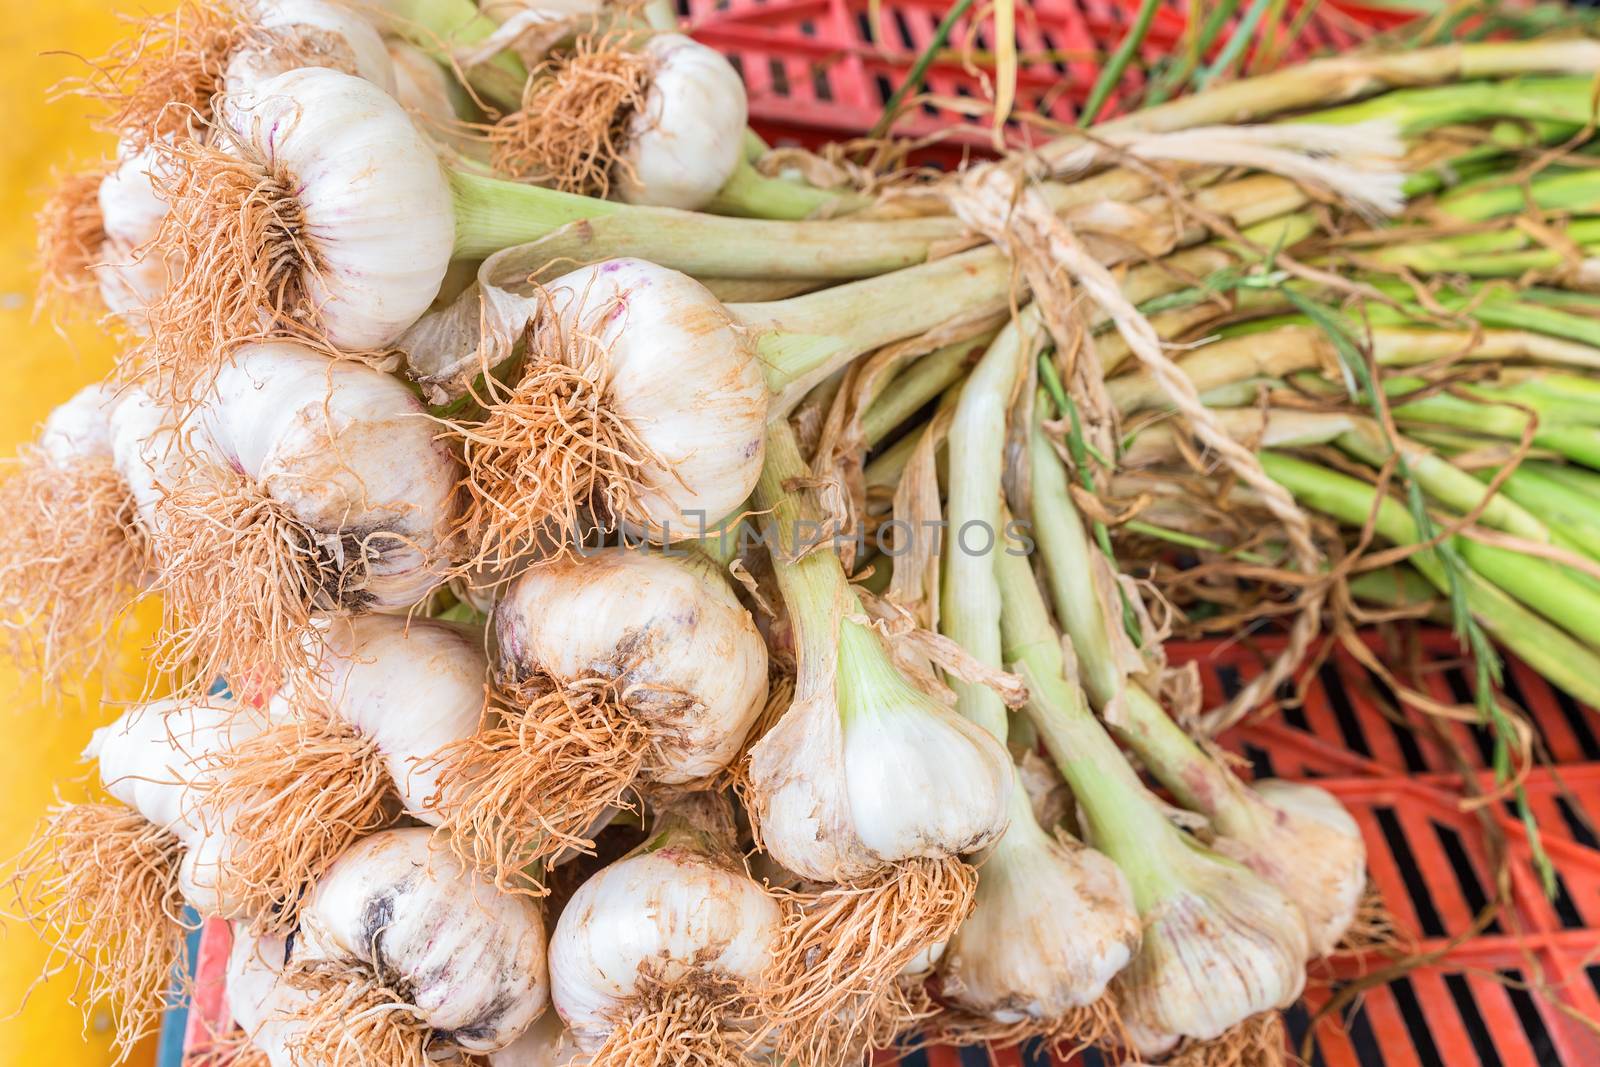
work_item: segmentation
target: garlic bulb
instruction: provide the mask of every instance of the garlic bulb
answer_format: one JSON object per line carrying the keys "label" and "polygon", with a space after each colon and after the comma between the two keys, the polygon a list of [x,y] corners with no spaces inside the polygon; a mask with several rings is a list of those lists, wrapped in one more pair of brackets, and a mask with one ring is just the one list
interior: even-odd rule
{"label": "garlic bulb", "polygon": [[235,924],[227,971],[226,995],[229,1012],[234,1022],[243,1030],[253,1049],[265,1056],[271,1067],[302,1067],[293,1059],[289,1045],[300,1028],[291,1016],[309,1003],[309,995],[282,980],[289,944],[280,937],[256,937],[240,925]]}
{"label": "garlic bulb", "polygon": [[1358,824],[1338,800],[1321,787],[1269,778],[1247,788],[1236,784],[1231,797],[1223,803],[1213,821],[1220,835],[1213,846],[1217,851],[1246,865],[1282,891],[1297,906],[1307,923],[1312,953],[1321,956],[1332,953],[1354,920],[1367,883],[1365,845]]}
{"label": "garlic bulb", "polygon": [[[437,827],[444,819],[429,801],[439,792],[441,769],[429,759],[433,752],[475,734],[483,715],[486,662],[480,639],[464,629],[445,622],[385,616],[330,619],[323,636],[320,664],[312,680],[300,679],[293,685],[315,687],[317,693],[308,706],[323,706],[372,743],[381,756],[409,817]],[[293,704],[297,699],[292,691],[274,698],[275,708]]]}
{"label": "garlic bulb", "polygon": [[734,758],[766,699],[767,650],[751,618],[710,562],[696,555],[668,556],[619,548],[554,560],[529,570],[509,586],[495,608],[496,668],[504,701],[500,723],[441,754],[451,842],[481,868],[494,870],[501,888],[518,889],[527,864],[588,839],[593,827],[639,783],[679,787],[715,776]]}
{"label": "garlic bulb", "polygon": [[769,393],[748,336],[711,292],[684,274],[640,260],[617,259],[576,270],[551,283],[540,302],[530,305],[530,360],[521,382],[507,390],[490,386],[488,419],[459,429],[469,473],[469,526],[489,553],[512,553],[555,530],[568,540],[581,533],[586,519],[579,510],[594,498],[605,520],[638,524],[657,542],[694,538],[744,502],[761,470]]}
{"label": "garlic bulb", "polygon": [[1019,781],[1012,800],[1010,825],[980,866],[976,904],[950,944],[941,965],[941,995],[963,1009],[999,1023],[1035,1022],[1046,1028],[1101,999],[1112,979],[1129,963],[1140,942],[1141,925],[1126,878],[1108,857],[1078,842],[1058,840],[1042,830],[1034,820],[1026,792]]}
{"label": "garlic bulb", "polygon": [[1152,1056],[1170,1047],[1173,1037],[1209,1042],[1251,1016],[1289,1006],[1302,992],[1309,946],[1304,925],[1292,902],[1276,888],[1243,867],[1175,836],[1171,843],[1147,842],[1148,852],[1161,857],[1153,867],[1138,869],[1132,856],[1118,856],[1131,883],[1145,926],[1141,949],[1117,981],[1122,1020],[1138,1050]]}
{"label": "garlic bulb", "polygon": [[[429,142],[383,89],[365,80],[323,68],[299,68],[263,80],[247,92],[224,98],[219,119],[238,141],[238,153],[292,195],[300,223],[295,232],[293,276],[285,282],[303,291],[307,306],[316,309],[316,329],[335,347],[352,351],[378,349],[392,342],[430,306],[448,266],[454,241],[454,221],[447,179]],[[206,269],[202,260],[190,259],[191,273]]]}
{"label": "garlic bulb", "polygon": [[1213,849],[1246,865],[1284,893],[1304,915],[1313,952],[1320,956],[1332,952],[1353,920],[1366,887],[1365,846],[1358,825],[1337,799],[1318,786],[1269,780],[1246,786],[1220,761],[1190,738],[1140,686],[1128,688],[1122,733],[1154,773],[1185,806],[1208,817],[1216,836]]}
{"label": "garlic bulb", "polygon": [[617,196],[626,202],[692,210],[703,207],[731,177],[742,157],[748,106],[743,81],[724,55],[681,34],[667,33],[653,37],[644,48],[651,61],[648,90],[644,105],[629,120],[627,142],[613,174]]}
{"label": "garlic bulb", "polygon": [[314,883],[356,839],[394,822],[396,795],[402,812],[424,823],[440,825],[440,767],[431,757],[440,748],[472,738],[479,728],[485,704],[486,661],[479,638],[451,623],[377,615],[327,620],[318,630],[309,670],[294,671],[269,704],[273,727],[230,754],[226,773],[211,791],[210,803],[231,813],[233,831],[245,844],[220,875],[233,895],[254,903],[262,930],[292,930],[300,887]]}
{"label": "garlic bulb", "polygon": [[[685,1028],[738,1032],[752,1020],[740,1009],[748,995],[762,989],[781,918],[778,904],[756,883],[713,848],[697,845],[690,833],[657,834],[647,849],[613,864],[591,877],[570,900],[556,925],[550,946],[551,999],[579,1049],[592,1054],[616,1034],[623,1041],[629,1024],[636,1016],[656,1014]],[[720,1038],[737,1046],[739,1037]]]}
{"label": "garlic bulb", "polygon": [[156,194],[151,175],[153,169],[161,165],[157,151],[150,144],[138,149],[126,145],[119,163],[98,185],[97,200],[105,238],[97,262],[90,267],[98,282],[101,297],[107,308],[138,326],[143,308],[166,287],[168,266],[165,258],[150,248],[167,215],[167,204]]}
{"label": "garlic bulb", "polygon": [[376,980],[384,988],[405,991],[405,1010],[430,1029],[427,1048],[454,1047],[469,1053],[489,1053],[510,1046],[546,1008],[549,991],[545,960],[546,938],[537,905],[525,897],[497,893],[491,884],[461,867],[448,852],[431,849],[432,831],[423,827],[382,831],[355,844],[320,880],[302,913],[302,926],[291,951],[290,966],[329,976],[346,973],[350,984]]}
{"label": "garlic bulb", "polygon": [[424,132],[444,149],[469,157],[481,155],[481,143],[468,126],[468,121],[477,115],[477,109],[471,97],[461,84],[427,53],[414,44],[395,38],[385,42],[395,73],[394,97],[415,119]]}
{"label": "garlic bulb", "polygon": [[324,67],[360,77],[393,94],[397,76],[383,41],[376,29],[349,6],[323,0],[251,0],[243,14],[250,27],[228,59],[224,83],[228,94],[252,89],[267,79],[297,68]]}
{"label": "garlic bulb", "polygon": [[1012,779],[1011,760],[1003,745],[982,729],[909,684],[891,662],[875,634],[850,621],[840,625],[838,675],[831,698],[798,701],[752,751],[751,779],[758,796],[756,813],[764,846],[782,865],[807,879],[824,882],[853,881],[898,861],[977,853],[999,839],[1008,824]]}
{"label": "garlic bulb", "polygon": [[[405,610],[440,583],[450,562],[448,536],[456,482],[455,464],[415,396],[393,377],[352,361],[330,359],[291,341],[246,345],[219,374],[182,438],[182,470],[162,473],[148,489],[129,476],[149,522],[173,639],[165,663],[197,661],[201,680],[225,671],[235,686],[276,688],[280,673],[300,660],[313,613]],[[144,416],[148,422],[160,419],[155,408]]]}
{"label": "garlic bulb", "polygon": [[500,29],[471,52],[464,62],[482,62],[501,49],[510,48],[529,65],[537,64],[554,46],[573,34],[596,28],[608,6],[607,0],[484,0],[479,9],[487,16],[500,24]]}
{"label": "garlic bulb", "polygon": [[262,720],[221,697],[195,703],[170,699],[134,707],[108,726],[98,729],[84,755],[98,761],[100,779],[107,792],[153,824],[174,834],[184,846],[178,881],[187,902],[204,916],[239,917],[238,901],[220,890],[217,874],[240,843],[231,835],[225,814],[198,802],[215,771],[214,758],[242,744],[265,727]]}
{"label": "garlic bulb", "polygon": [[767,689],[767,651],[750,615],[709,561],[693,553],[674,556],[616,548],[539,565],[513,583],[495,609],[494,622],[499,670],[508,679],[548,678],[564,683],[599,677],[612,682],[620,696],[618,711],[643,723],[651,735],[651,755],[644,772],[654,782],[677,786],[703,780],[723,769],[740,750],[747,732],[764,705]]}

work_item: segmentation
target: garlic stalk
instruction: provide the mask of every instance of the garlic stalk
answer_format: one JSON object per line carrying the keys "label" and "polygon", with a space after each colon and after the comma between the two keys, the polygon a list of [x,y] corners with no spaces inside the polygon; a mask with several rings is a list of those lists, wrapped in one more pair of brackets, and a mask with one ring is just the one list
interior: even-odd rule
{"label": "garlic stalk", "polygon": [[1109,633],[1116,623],[1106,617],[1091,561],[1095,550],[1069,497],[1059,459],[1037,425],[1031,436],[1029,454],[1035,512],[1045,571],[1066,631],[1079,653],[1085,688],[1097,707],[1116,710],[1107,716],[1119,735],[1184,806],[1207,817],[1218,837],[1213,848],[1245,864],[1284,893],[1305,916],[1312,949],[1318,956],[1331,952],[1355,918],[1366,885],[1364,841],[1355,822],[1334,797],[1316,786],[1262,783],[1250,788],[1197,744],[1167,714],[1138,677],[1129,677],[1110,649]]}
{"label": "garlic stalk", "polygon": [[[1033,1033],[1076,1042],[1095,1042],[1115,1033],[1116,1010],[1105,996],[1110,981],[1127,965],[1140,942],[1140,923],[1126,878],[1106,856],[1069,838],[1052,839],[1037,824],[1019,773],[1010,792],[1010,825],[981,863],[975,907],[954,936],[941,966],[941,992],[946,1000],[975,1018],[973,1028],[1013,1038]],[[940,630],[990,669],[1003,669],[1001,586],[996,555],[1009,551],[1003,487],[1008,416],[1044,338],[1038,309],[1030,306],[997,336],[962,387],[950,427],[947,519],[953,534],[944,552]],[[1011,726],[1005,702],[989,686],[950,677],[960,713],[1004,743]],[[986,540],[973,544],[968,537],[974,529]]]}
{"label": "garlic stalk", "polygon": [[451,798],[444,824],[455,847],[509,891],[525,886],[521,869],[570,845],[584,843],[607,809],[626,804],[630,790],[652,787],[680,788],[704,784],[722,773],[738,753],[767,696],[767,650],[749,614],[710,562],[692,553],[672,555],[616,549],[559,559],[526,572],[505,591],[494,611],[495,665],[501,697],[500,723],[438,753],[440,791]]}
{"label": "garlic stalk", "polygon": [[781,921],[779,904],[745,871],[717,822],[732,822],[720,799],[704,793],[663,811],[650,840],[629,856],[591,876],[566,905],[550,940],[551,999],[575,1044],[595,1067],[650,1062],[737,1064],[754,1062],[752,1034],[759,1024],[758,996],[770,968]]}
{"label": "garlic stalk", "polygon": [[547,1007],[549,989],[544,925],[536,904],[526,897],[498,893],[490,882],[462,867],[448,851],[432,848],[433,830],[423,827],[381,831],[354,844],[319,880],[304,909],[285,973],[289,984],[309,994],[306,1005],[289,1016],[298,1031],[288,1045],[297,1063],[368,1062],[403,1067],[420,1067],[452,1053],[490,1053],[511,1045]]}
{"label": "garlic stalk", "polygon": [[235,895],[253,902],[259,926],[288,930],[296,920],[296,900],[283,887],[312,884],[355,840],[392,822],[396,809],[424,824],[441,826],[440,771],[429,759],[439,748],[474,737],[483,718],[487,666],[479,637],[454,625],[430,620],[375,615],[328,620],[322,627],[312,665],[292,674],[267,707],[274,725],[234,749],[223,762],[226,772],[209,792],[210,803],[230,813],[233,834],[247,844],[222,868],[221,877]]}
{"label": "garlic stalk", "polygon": [[894,664],[876,631],[850,617],[860,612],[838,558],[826,545],[809,544],[804,530],[820,531],[812,506],[789,484],[807,475],[793,432],[783,420],[772,424],[757,498],[778,583],[799,643],[795,701],[751,751],[747,800],[762,847],[787,869],[813,882],[846,884],[818,890],[787,919],[779,956],[790,968],[777,982],[773,1015],[805,1051],[818,1042],[867,1040],[880,1029],[884,1004],[894,996],[900,972],[936,943],[948,940],[972,906],[973,875],[958,857],[992,845],[1007,828],[1012,780],[1011,759],[1000,742],[909,682]]}
{"label": "garlic stalk", "polygon": [[259,686],[276,689],[277,674],[300,660],[315,614],[405,611],[443,580],[448,563],[457,466],[415,396],[394,378],[356,362],[330,359],[291,341],[246,346],[218,377],[181,437],[182,470],[149,489],[145,509],[168,619],[162,666],[188,670],[204,684],[224,673],[242,696]]}
{"label": "garlic stalk", "polygon": [[20,910],[45,933],[59,959],[81,961],[87,969],[85,1009],[110,998],[117,1001],[114,1046],[121,1061],[156,1023],[164,1006],[167,983],[186,936],[179,917],[186,903],[205,916],[241,915],[241,903],[220,890],[216,875],[238,846],[227,825],[226,814],[201,803],[202,790],[217,770],[216,758],[260,731],[262,722],[221,697],[199,702],[165,700],[133,707],[96,733],[84,756],[97,762],[99,779],[113,802],[68,804],[56,808],[15,862]]}
{"label": "garlic stalk", "polygon": [[1001,582],[1006,655],[1026,677],[1029,689],[1028,714],[1075,795],[1086,840],[1116,863],[1126,877],[1145,930],[1138,951],[1114,984],[1122,1021],[1137,1051],[1145,1055],[1163,1054],[1176,1040],[1211,1041],[1255,1015],[1288,1006],[1301,992],[1309,946],[1303,920],[1292,902],[1279,890],[1243,866],[1206,849],[1172,825],[1089,710],[1080,689],[1068,681],[1063,651],[1028,563],[1022,556],[1002,553],[996,558]]}
{"label": "garlic stalk", "polygon": [[0,485],[0,511],[11,517],[9,534],[0,553],[0,624],[4,630],[3,646],[11,659],[50,689],[62,684],[68,675],[100,666],[117,633],[124,611],[144,586],[147,542],[135,519],[130,489],[113,461],[109,412],[116,402],[110,388],[92,384],[55,409],[47,418],[35,443],[24,448],[13,472]]}
{"label": "garlic stalk", "polygon": [[[466,527],[480,556],[499,566],[545,535],[563,541],[581,538],[590,524],[607,530],[622,522],[642,527],[651,540],[667,542],[703,536],[709,524],[738,509],[761,472],[765,426],[820,380],[871,348],[932,328],[948,317],[1003,308],[1007,270],[1000,256],[971,252],[911,270],[787,300],[728,308],[690,277],[638,259],[611,260],[570,273],[525,298],[508,294],[489,298],[474,367],[498,364],[525,339],[525,364],[515,385],[484,380],[485,417],[456,424],[468,470]],[[745,325],[762,329],[755,346]]]}

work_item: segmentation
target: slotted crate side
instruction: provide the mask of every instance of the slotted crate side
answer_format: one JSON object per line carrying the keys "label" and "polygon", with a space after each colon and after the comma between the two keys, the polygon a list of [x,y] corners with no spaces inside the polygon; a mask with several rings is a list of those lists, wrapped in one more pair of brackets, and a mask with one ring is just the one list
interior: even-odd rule
{"label": "slotted crate side", "polygon": [[[680,10],[697,38],[726,52],[747,81],[753,125],[771,137],[808,144],[860,134],[874,125],[907,70],[930,43],[949,4],[943,0],[887,0],[880,5],[875,33],[872,0],[680,0]],[[1017,112],[1043,115],[1064,123],[1074,122],[1098,75],[1100,57],[1109,54],[1130,30],[1139,6],[1134,0],[1036,0],[1018,12],[1016,37],[1023,61],[1018,72]],[[1278,55],[1298,57],[1348,48],[1406,16],[1326,2],[1319,3],[1292,42],[1286,36],[1302,0],[1291,0],[1286,18],[1250,46],[1247,57],[1266,44]],[[951,142],[981,147],[990,144],[982,119],[927,101],[895,126],[898,133],[919,137],[963,131]],[[979,106],[987,100],[985,73],[943,56],[929,67],[923,90],[932,97]],[[1187,21],[1185,4],[1167,1],[1158,10],[1140,53],[1147,63],[1172,53],[1182,40]],[[975,52],[992,54],[991,26],[968,15],[958,21],[947,47],[958,50],[969,43]],[[1105,114],[1142,88],[1139,73],[1131,68]],[[1008,130],[1014,144],[1042,134],[1014,120]]]}

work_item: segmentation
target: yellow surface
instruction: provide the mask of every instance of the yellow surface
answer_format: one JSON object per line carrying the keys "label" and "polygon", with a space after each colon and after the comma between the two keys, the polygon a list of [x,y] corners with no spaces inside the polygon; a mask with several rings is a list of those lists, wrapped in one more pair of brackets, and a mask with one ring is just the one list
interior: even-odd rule
{"label": "yellow surface", "polygon": [[[110,141],[87,128],[87,105],[77,99],[45,104],[46,89],[62,77],[82,73],[83,66],[69,57],[41,54],[58,48],[96,56],[127,29],[114,19],[108,0],[8,0],[0,24],[0,128],[5,134],[0,155],[0,332],[0,360],[5,386],[0,418],[0,455],[10,455],[54,406],[108,369],[114,349],[111,337],[90,324],[76,324],[60,335],[46,318],[33,321],[33,214],[49,185],[52,171],[87,162],[111,151]],[[33,692],[0,666],[0,690],[9,705],[0,714],[0,858],[14,856],[48,805],[58,784],[69,791],[83,771],[77,758],[93,727],[107,716],[96,703],[71,700],[46,706],[30,698]],[[66,973],[35,989],[23,1005],[24,994],[44,964],[44,949],[30,928],[12,919],[0,919],[0,1067],[98,1067],[111,1061],[104,1017],[91,1021],[86,1035],[82,1013],[66,1002],[73,975]],[[135,1065],[153,1062],[153,1047],[132,1059]],[[0,515],[0,527],[14,518]],[[0,901],[9,910],[9,892]]]}

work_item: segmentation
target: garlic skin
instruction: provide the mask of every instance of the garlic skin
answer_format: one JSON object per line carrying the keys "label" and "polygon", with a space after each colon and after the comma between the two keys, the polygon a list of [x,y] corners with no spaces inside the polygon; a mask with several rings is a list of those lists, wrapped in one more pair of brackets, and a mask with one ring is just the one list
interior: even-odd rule
{"label": "garlic skin", "polygon": [[743,82],[728,60],[718,52],[678,33],[666,33],[655,36],[644,46],[653,63],[646,105],[629,121],[628,144],[613,171],[617,198],[629,203],[695,210],[707,204],[731,177],[742,157],[744,132],[748,119],[748,104]]}
{"label": "garlic skin", "polygon": [[80,390],[65,402],[53,409],[44,422],[37,443],[39,448],[56,467],[65,467],[80,461],[112,462],[112,450],[110,415],[117,402],[117,394],[110,386],[96,382]]}
{"label": "garlic skin", "polygon": [[244,345],[216,378],[214,391],[200,403],[200,433],[187,436],[190,453],[239,472],[292,513],[321,548],[353,570],[365,555],[365,581],[357,588],[341,589],[339,606],[350,610],[393,611],[411,607],[442,580],[457,471],[449,450],[439,440],[422,404],[398,379],[354,361],[330,359],[292,341]]}
{"label": "garlic skin", "polygon": [[167,203],[156,195],[150,174],[160,163],[156,146],[147,145],[137,150],[123,150],[118,166],[103,179],[96,194],[106,239],[101,248],[98,262],[90,268],[96,278],[103,303],[110,310],[137,326],[144,307],[166,290],[167,260],[149,248],[167,215]]}
{"label": "garlic skin", "polygon": [[[256,0],[247,7],[243,15],[269,38],[304,34],[313,51],[324,53],[327,67],[360,77],[393,94],[397,79],[386,48],[378,31],[351,8],[322,0]],[[225,75],[226,92],[233,93],[250,90],[269,78],[308,65],[303,51],[282,54],[265,42],[260,45],[248,44],[230,56]]]}
{"label": "garlic skin", "polygon": [[456,231],[449,183],[435,150],[407,113],[384,89],[362,78],[322,68],[300,68],[265,79],[250,90],[224,97],[220,118],[249,152],[270,163],[292,189],[301,215],[310,266],[302,266],[301,281],[319,316],[319,328],[333,346],[350,351],[379,349],[391,343],[431,305],[449,266]]}
{"label": "garlic skin", "polygon": [[984,729],[912,686],[886,657],[871,655],[878,638],[848,621],[841,628],[838,695],[843,734],[843,770],[853,823],[864,846],[889,862],[921,856],[961,855],[977,851],[999,839],[1009,820],[1014,773],[1008,751]]}
{"label": "garlic skin", "polygon": [[676,554],[615,548],[551,561],[526,570],[504,593],[494,612],[497,664],[502,676],[519,681],[541,673],[561,683],[599,676],[616,680],[629,714],[652,727],[660,749],[645,769],[652,782],[673,785],[693,783],[720,771],[737,755],[767,696],[767,649],[749,613],[708,559],[692,552]]}
{"label": "garlic skin", "polygon": [[756,794],[755,812],[763,845],[783,867],[808,880],[828,882],[856,881],[902,859],[962,855],[986,848],[1000,838],[1008,825],[1013,776],[1010,754],[991,734],[906,682],[873,633],[848,620],[840,626],[839,665],[831,693],[803,694],[752,750],[751,778]]}
{"label": "garlic skin", "polygon": [[640,259],[613,259],[568,273],[550,285],[564,330],[592,334],[607,355],[609,386],[605,402],[635,431],[654,456],[642,464],[635,507],[622,518],[641,525],[655,541],[690,540],[742,505],[756,484],[764,457],[769,391],[749,336],[705,286],[684,274]]}
{"label": "garlic skin", "polygon": [[288,949],[286,941],[277,937],[255,937],[241,924],[235,924],[227,971],[226,998],[231,1016],[249,1038],[253,1048],[265,1055],[272,1067],[300,1067],[291,1056],[288,1046],[297,1029],[297,1024],[285,1016],[309,1004],[310,996],[281,980]]}
{"label": "garlic skin", "polygon": [[1303,990],[1309,946],[1303,921],[1292,902],[1273,886],[1245,868],[1174,835],[1171,846],[1158,846],[1165,873],[1151,877],[1128,871],[1145,926],[1141,949],[1117,980],[1122,1019],[1137,1050],[1154,1056],[1171,1047],[1173,1037],[1211,1041],[1246,1018],[1290,1005]]}
{"label": "garlic skin", "polygon": [[465,89],[436,61],[420,48],[402,39],[392,38],[385,42],[395,75],[394,98],[414,117],[424,134],[446,149],[465,155],[481,152],[480,145],[463,124],[464,118],[475,114],[475,106]]}
{"label": "garlic skin", "polygon": [[498,893],[490,882],[467,870],[446,850],[431,848],[432,829],[416,827],[382,831],[362,840],[341,856],[319,881],[304,909],[291,963],[304,959],[355,961],[377,970],[388,986],[407,991],[414,1014],[435,1031],[435,1040],[478,1054],[508,1047],[544,1011],[548,1000],[545,930],[537,905],[524,896]]}
{"label": "garlic skin", "polygon": [[782,919],[777,903],[750,878],[697,851],[670,845],[614,863],[589,879],[565,906],[550,942],[551,999],[579,1049],[592,1053],[627,1015],[629,999],[638,991],[641,969],[649,966],[653,977],[666,985],[696,972],[747,983],[759,990]]}
{"label": "garlic skin", "polygon": [[[121,392],[119,400],[110,412],[108,424],[113,464],[127,486],[134,500],[138,524],[147,534],[157,530],[156,507],[168,486],[176,484],[182,477],[183,461],[178,448],[175,429],[180,419],[169,406],[153,399],[139,386],[131,386]],[[197,428],[193,431],[197,445],[205,447],[204,432]]]}
{"label": "garlic skin", "polygon": [[1366,887],[1366,851],[1360,828],[1342,804],[1326,790],[1310,784],[1268,778],[1249,787],[1236,786],[1235,796],[1214,819],[1219,835],[1212,848],[1244,864],[1281,890],[1297,906],[1306,921],[1312,953],[1321,957],[1333,951],[1351,925]]}
{"label": "garlic skin", "polygon": [[109,725],[96,730],[84,756],[97,761],[101,782],[108,793],[155,825],[174,834],[184,846],[178,880],[186,901],[204,916],[241,917],[238,902],[219,894],[216,882],[218,867],[239,844],[229,835],[226,815],[198,804],[197,799],[217,772],[207,758],[237,746],[262,731],[266,723],[221,696],[196,702],[168,699],[133,707]]}
{"label": "garlic skin", "polygon": [[505,1049],[493,1053],[488,1057],[489,1067],[567,1067],[577,1059],[579,1051],[575,1042],[566,1032],[558,1012],[550,1011],[543,1014],[513,1043]]}
{"label": "garlic skin", "polygon": [[1061,842],[1035,823],[1028,795],[1019,778],[1013,798],[1010,825],[979,868],[976,905],[951,942],[941,967],[941,995],[961,1008],[1004,1024],[1055,1021],[1100,999],[1113,978],[1130,962],[1140,943],[1141,924],[1126,877],[1108,857],[1078,842]]}
{"label": "garlic skin", "polygon": [[[472,737],[479,728],[485,703],[486,659],[480,639],[463,627],[433,620],[373,615],[330,619],[321,634],[321,658],[314,680],[293,683],[316,691],[311,706],[322,706],[376,744],[408,815],[431,826],[441,826],[444,817],[428,802],[437,794],[443,768],[428,759],[445,746]],[[303,696],[292,687],[274,696],[271,708],[284,717]]]}

